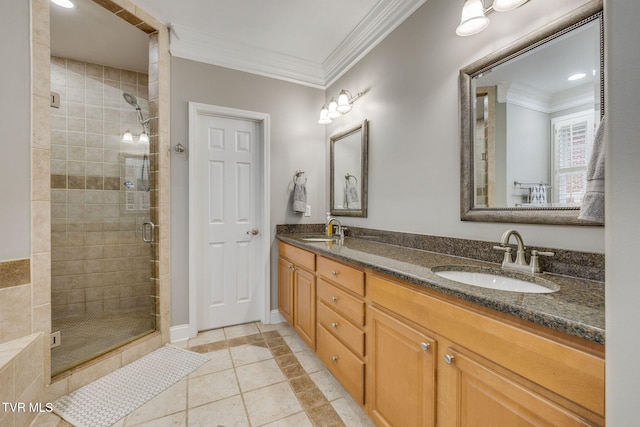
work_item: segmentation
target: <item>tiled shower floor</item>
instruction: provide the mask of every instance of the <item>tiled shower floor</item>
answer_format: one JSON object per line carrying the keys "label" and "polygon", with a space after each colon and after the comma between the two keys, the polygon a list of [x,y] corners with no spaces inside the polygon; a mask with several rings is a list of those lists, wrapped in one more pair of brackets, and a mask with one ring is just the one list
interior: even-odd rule
{"label": "tiled shower floor", "polygon": [[[204,332],[180,346],[211,356],[211,360],[194,372],[115,424],[116,427],[143,426],[242,426],[317,427],[321,426],[374,427],[372,422],[305,343],[294,332],[287,324],[264,325],[258,322]],[[70,425],[53,414],[40,414],[32,426],[66,426]]]}
{"label": "tiled shower floor", "polygon": [[92,359],[136,338],[154,330],[154,316],[150,315],[148,310],[123,312],[103,313],[53,320],[52,325],[52,331],[61,331],[61,345],[52,349],[51,358],[52,376]]}

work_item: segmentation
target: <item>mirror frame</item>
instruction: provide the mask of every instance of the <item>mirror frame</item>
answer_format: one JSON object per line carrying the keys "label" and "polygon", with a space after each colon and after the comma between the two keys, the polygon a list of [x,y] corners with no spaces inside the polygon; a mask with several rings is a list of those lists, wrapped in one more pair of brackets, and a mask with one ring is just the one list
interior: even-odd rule
{"label": "mirror frame", "polygon": [[590,21],[600,18],[601,37],[600,42],[601,74],[600,85],[601,118],[604,114],[604,61],[603,0],[594,0],[571,12],[559,19],[518,40],[504,48],[473,63],[460,70],[459,82],[460,98],[461,154],[461,187],[460,191],[461,207],[461,221],[468,221],[519,223],[603,226],[596,223],[578,219],[579,208],[574,207],[540,208],[512,207],[498,208],[474,207],[474,189],[473,140],[474,136],[473,113],[475,93],[471,93],[473,89],[472,80],[477,75],[533,49]]}
{"label": "mirror frame", "polygon": [[[362,123],[345,131],[330,137],[330,212],[332,216],[367,217],[368,197],[368,141],[369,143],[368,126],[369,122],[365,119]],[[338,209],[334,207],[335,196],[334,195],[335,176],[334,166],[335,144],[344,138],[361,130],[361,176],[360,183],[361,205],[361,209]]]}

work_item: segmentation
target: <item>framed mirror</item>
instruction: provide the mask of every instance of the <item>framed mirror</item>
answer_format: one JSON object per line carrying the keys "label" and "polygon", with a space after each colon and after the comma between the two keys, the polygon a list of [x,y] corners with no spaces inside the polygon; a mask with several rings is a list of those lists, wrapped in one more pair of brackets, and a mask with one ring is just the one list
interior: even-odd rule
{"label": "framed mirror", "polygon": [[595,0],[507,47],[460,70],[461,144],[461,219],[467,221],[504,222],[551,224],[598,225],[590,222],[578,220],[580,206],[586,187],[586,173],[596,129],[604,113],[604,58],[602,0]]}
{"label": "framed mirror", "polygon": [[333,216],[367,217],[368,155],[368,121],[364,120],[361,124],[330,138],[330,211]]}

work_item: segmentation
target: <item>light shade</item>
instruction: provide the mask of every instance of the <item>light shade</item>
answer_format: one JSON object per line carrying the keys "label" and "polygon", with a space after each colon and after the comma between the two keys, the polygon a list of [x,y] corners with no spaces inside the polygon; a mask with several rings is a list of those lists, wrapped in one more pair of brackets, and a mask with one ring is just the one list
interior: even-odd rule
{"label": "light shade", "polygon": [[122,142],[129,143],[133,143],[133,136],[129,129],[123,134],[122,141]]}
{"label": "light shade", "polygon": [[338,104],[335,98],[331,98],[328,108],[328,112],[327,114],[330,119],[334,119],[340,117],[340,112],[338,112],[337,108]]}
{"label": "light shade", "polygon": [[328,110],[326,106],[327,105],[323,105],[320,113],[320,117],[318,121],[319,124],[328,124],[332,122],[332,120],[328,115]]}
{"label": "light shade", "polygon": [[530,0],[494,0],[493,5],[493,10],[500,12],[509,11],[517,8],[528,2]]}
{"label": "light shade", "polygon": [[456,30],[456,34],[460,36],[469,36],[478,33],[487,27],[489,23],[489,19],[485,15],[482,0],[466,0],[462,12],[461,21]]}
{"label": "light shade", "polygon": [[73,8],[74,6],[74,4],[69,0],[51,0],[53,3],[59,6],[66,8]]}
{"label": "light shade", "polygon": [[145,131],[139,137],[139,143],[146,144],[150,143],[149,142],[149,138]]}
{"label": "light shade", "polygon": [[349,96],[348,97],[347,91],[343,89],[340,93],[338,97],[337,106],[336,108],[338,112],[344,114],[350,111],[352,107]]}

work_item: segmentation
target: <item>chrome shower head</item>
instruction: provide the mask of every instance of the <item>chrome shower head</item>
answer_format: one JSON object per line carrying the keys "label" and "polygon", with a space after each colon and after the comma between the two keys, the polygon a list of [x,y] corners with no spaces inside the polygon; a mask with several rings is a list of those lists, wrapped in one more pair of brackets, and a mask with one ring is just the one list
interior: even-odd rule
{"label": "chrome shower head", "polygon": [[128,104],[132,106],[137,110],[141,109],[137,102],[137,97],[127,92],[123,92],[123,97]]}

